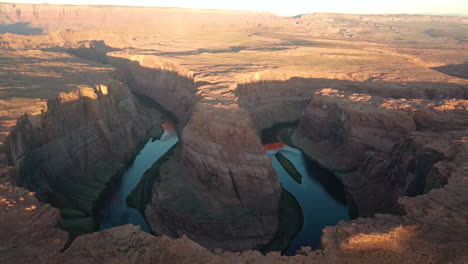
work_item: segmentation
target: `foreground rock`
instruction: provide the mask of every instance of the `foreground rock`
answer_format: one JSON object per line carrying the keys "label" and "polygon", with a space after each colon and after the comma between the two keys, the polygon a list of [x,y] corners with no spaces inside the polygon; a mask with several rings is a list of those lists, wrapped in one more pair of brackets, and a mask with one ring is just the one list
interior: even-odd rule
{"label": "foreground rock", "polygon": [[64,248],[68,240],[68,233],[56,227],[60,218],[59,210],[48,205],[40,202],[35,198],[35,194],[27,190],[7,184],[0,184],[0,262],[8,264],[11,263],[46,263],[52,259]]}
{"label": "foreground rock", "polygon": [[371,219],[359,219],[349,222],[341,222],[335,227],[326,228],[322,239],[323,249],[319,251],[314,251],[304,248],[295,256],[291,257],[282,256],[278,253],[270,253],[265,256],[255,251],[246,251],[238,253],[222,251],[211,252],[185,237],[178,239],[172,239],[165,237],[156,237],[141,231],[138,227],[127,225],[78,237],[66,250],[60,253],[67,239],[66,233],[57,229],[58,211],[45,204],[37,202],[32,193],[16,187],[2,185],[0,189],[2,204],[10,209],[4,209],[0,215],[1,220],[9,220],[10,229],[1,229],[0,245],[2,245],[0,259],[5,264],[16,263],[236,263],[372,263],[377,262],[382,263],[464,263],[468,260],[467,243],[467,221],[466,212],[455,213],[451,210],[446,210],[447,206],[465,206],[467,201],[463,199],[447,201],[460,193],[467,187],[466,170],[453,173],[450,184],[444,188],[416,198],[402,199],[401,203],[407,210],[408,214],[404,216],[379,215]]}

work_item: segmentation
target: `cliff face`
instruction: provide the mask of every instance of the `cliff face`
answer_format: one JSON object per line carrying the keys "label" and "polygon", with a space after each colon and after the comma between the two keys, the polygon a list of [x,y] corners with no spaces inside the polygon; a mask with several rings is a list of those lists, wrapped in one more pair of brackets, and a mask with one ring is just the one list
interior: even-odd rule
{"label": "cliff face", "polygon": [[[336,173],[347,187],[362,216],[369,216],[381,211],[396,212],[400,215],[380,214],[347,222],[325,229],[321,251],[301,250],[297,256],[287,257],[274,253],[264,256],[254,250],[238,253],[218,251],[213,253],[184,237],[178,240],[152,236],[130,226],[80,236],[61,254],[66,237],[54,227],[59,221],[58,212],[43,204],[34,204],[41,214],[29,214],[34,208],[25,204],[16,211],[1,211],[0,262],[89,263],[138,263],[167,262],[190,263],[388,263],[467,262],[466,128],[468,124],[466,115],[467,81],[440,73],[461,77],[456,70],[466,56],[465,18],[410,16],[374,16],[317,14],[296,18],[281,18],[270,15],[242,12],[175,9],[171,8],[102,7],[0,4],[0,32],[11,32],[0,36],[0,64],[5,73],[1,79],[0,139],[9,132],[16,118],[28,108],[30,115],[21,117],[6,146],[0,146],[0,152],[9,150],[17,169],[17,182],[37,191],[37,196],[61,207],[65,226],[79,229],[90,224],[95,201],[111,177],[130,160],[159,114],[136,103],[119,77],[109,81],[100,81],[104,68],[70,56],[66,52],[120,68],[131,91],[155,100],[179,119],[180,142],[173,158],[162,166],[160,176],[153,187],[152,200],[146,209],[146,216],[155,231],[174,237],[186,235],[209,248],[236,249],[257,248],[267,243],[276,231],[280,188],[271,164],[260,143],[259,131],[280,122],[300,121],[291,141],[319,163]],[[4,197],[23,196],[26,191],[1,187],[0,194]],[[46,109],[39,115],[45,99],[59,91],[67,93],[49,101]],[[0,167],[6,164],[6,156],[0,154]],[[1,198],[0,203],[10,207],[10,200]],[[20,259],[18,247],[26,253],[26,258]],[[11,175],[8,169],[0,168],[0,174]],[[33,36],[14,34],[50,34]]]}
{"label": "cliff face", "polygon": [[0,261],[7,264],[14,263],[151,263],[256,263],[260,264],[293,263],[386,263],[441,263],[445,262],[464,263],[468,260],[467,216],[466,211],[449,208],[465,208],[467,201],[463,195],[467,187],[466,172],[466,141],[463,137],[466,131],[430,142],[435,147],[454,143],[458,145],[456,158],[453,160],[458,168],[452,172],[447,185],[442,188],[417,197],[400,199],[400,204],[407,214],[403,216],[377,214],[374,218],[361,218],[347,222],[340,222],[337,226],[325,228],[322,240],[322,250],[316,251],[302,248],[296,256],[288,257],[273,251],[265,255],[253,250],[239,252],[219,251],[211,252],[185,237],[173,239],[164,236],[158,237],[140,231],[138,227],[128,225],[81,236],[76,239],[63,251],[67,235],[55,227],[58,220],[58,211],[36,200],[33,194],[23,189],[6,185],[0,185],[0,205],[3,206],[0,216],[3,224],[0,230]]}
{"label": "cliff face", "polygon": [[134,92],[144,95],[159,103],[163,107],[173,114],[182,124],[186,123],[190,115],[193,99],[196,89],[193,78],[193,73],[176,64],[158,57],[149,55],[132,55],[117,52],[109,53],[106,57],[105,62],[118,68],[123,72],[130,87]]}
{"label": "cliff face", "polygon": [[[116,75],[112,81],[90,87],[83,87],[76,91],[69,93],[62,93],[57,98],[48,100],[48,110],[39,115],[33,116],[25,115],[18,120],[17,125],[10,135],[10,143],[11,157],[15,164],[16,170],[16,183],[24,187],[37,192],[40,198],[70,213],[69,208],[84,221],[92,216],[97,202],[111,180],[120,170],[126,167],[148,135],[153,123],[160,119],[160,114],[136,104],[134,99],[127,87]],[[70,221],[71,229],[76,225]]]}
{"label": "cliff face", "polygon": [[289,122],[299,120],[304,110],[309,103],[315,87],[311,86],[307,80],[298,78],[281,81],[270,81],[266,82],[260,81],[255,81],[237,84],[236,93],[239,98],[239,105],[248,111],[251,115],[255,126],[258,131],[271,127],[275,124],[285,122]]}
{"label": "cliff face", "polygon": [[239,23],[239,21],[255,23],[261,23],[266,21],[270,21],[276,17],[272,14],[264,12],[255,12],[227,10],[197,10],[185,8],[114,6],[108,6],[102,7],[98,6],[34,4],[28,4],[2,3],[0,6],[0,22],[7,23],[17,23],[16,27],[10,29],[25,34],[39,34],[65,28],[74,29],[96,27],[125,27],[129,26],[137,30],[141,30],[141,25],[145,25],[152,28],[156,31],[171,31],[179,33],[185,33],[202,28],[212,29]]}
{"label": "cliff face", "polygon": [[[314,147],[304,148],[314,153],[310,153],[319,163],[333,171],[343,172],[356,170],[362,160],[366,151],[389,152],[395,143],[401,140],[408,132],[416,130],[416,126],[413,117],[414,113],[409,109],[389,109],[381,107],[385,100],[384,98],[362,94],[344,92],[340,90],[324,88],[315,93],[310,103],[305,110],[299,126],[299,132],[312,142],[314,142]],[[329,155],[319,155],[324,152]]]}
{"label": "cliff face", "polygon": [[[338,257],[346,259],[351,257],[358,251],[374,252],[369,261],[385,258],[394,262],[423,263],[430,261],[434,263],[448,262],[463,263],[467,261],[468,252],[467,241],[467,200],[463,193],[468,184],[466,167],[468,147],[466,143],[466,130],[437,134],[430,132],[414,132],[394,148],[390,157],[374,168],[375,174],[362,171],[363,175],[376,179],[384,179],[383,184],[391,188],[396,186],[397,192],[414,195],[413,191],[419,188],[419,192],[425,194],[414,197],[399,197],[397,206],[402,210],[403,216],[377,214],[372,218],[361,218],[348,223],[342,222],[335,227],[325,228],[322,240],[323,246],[327,249],[326,254],[335,252]],[[420,252],[413,255],[406,255],[407,252]],[[367,162],[365,168],[370,169]]]}
{"label": "cliff face", "polygon": [[117,50],[106,45],[105,41],[83,41],[69,43],[68,52],[81,58],[107,64],[117,68],[121,71],[131,91],[137,94],[146,96],[158,104],[174,118],[181,122],[181,126],[185,125],[190,115],[196,91],[196,85],[194,81],[193,72],[189,71],[175,63],[157,56],[149,55],[135,55],[129,52],[115,51]]}
{"label": "cliff face", "polygon": [[152,200],[145,212],[150,225],[155,231],[174,236],[186,235],[190,238],[209,248],[222,248],[236,250],[261,247],[272,239],[278,224],[278,211],[280,190],[278,180],[272,168],[270,159],[266,155],[248,113],[235,105],[216,105],[200,102],[195,105],[189,123],[184,127],[180,140],[180,146],[174,159],[163,167],[161,177],[154,186]]}
{"label": "cliff face", "polygon": [[[268,243],[273,237],[277,229],[280,192],[279,182],[257,135],[250,114],[238,106],[229,88],[224,94],[211,93],[225,88],[214,88],[209,85],[197,87],[197,83],[210,84],[206,79],[194,79],[193,73],[178,65],[167,60],[152,55],[135,55],[123,52],[110,52],[106,54],[107,48],[100,42],[92,42],[85,48],[74,48],[69,51],[83,58],[92,57],[119,68],[124,73],[130,88],[136,93],[144,95],[154,100],[171,113],[179,122],[177,130],[181,131],[175,157],[161,167],[158,180],[154,185],[152,199],[144,213],[152,230],[158,233],[178,237],[185,235],[209,248],[221,248],[239,250],[250,248],[258,248]],[[208,93],[205,87],[210,87]]]}
{"label": "cliff face", "polygon": [[[465,115],[466,101],[456,99],[432,102],[424,99],[394,99],[364,94],[357,94],[331,89],[323,89],[315,93],[300,122],[299,127],[292,137],[294,143],[303,149],[305,153],[325,167],[338,174],[351,194],[361,216],[367,216],[377,212],[392,212],[399,196],[415,196],[443,186],[447,180],[454,165],[449,162],[455,155],[448,142],[445,150],[438,150],[429,143],[450,131],[463,129],[468,123]],[[414,131],[427,131],[426,134],[418,134]]]}

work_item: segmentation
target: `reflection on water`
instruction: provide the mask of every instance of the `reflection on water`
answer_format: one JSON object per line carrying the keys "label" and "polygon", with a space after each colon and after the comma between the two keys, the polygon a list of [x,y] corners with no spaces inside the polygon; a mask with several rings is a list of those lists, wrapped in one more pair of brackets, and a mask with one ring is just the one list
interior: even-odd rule
{"label": "reflection on water", "polygon": [[148,169],[178,141],[177,135],[172,125],[166,123],[163,124],[164,132],[160,139],[154,141],[150,139],[136,157],[132,164],[122,176],[120,181],[107,198],[102,212],[102,216],[100,224],[100,229],[106,229],[121,225],[130,224],[141,226],[143,231],[150,232],[145,220],[138,210],[128,207],[126,203],[126,199],[129,194],[136,186],[147,169]]}
{"label": "reflection on water", "polygon": [[[320,240],[322,229],[326,226],[336,225],[338,221],[348,219],[347,208],[345,203],[343,187],[335,179],[329,180],[334,175],[323,175],[312,168],[301,152],[282,143],[265,144],[265,149],[272,160],[272,164],[278,175],[283,187],[295,197],[302,209],[304,217],[304,224],[301,231],[292,242],[286,254],[291,255],[304,246],[318,247]],[[100,230],[127,224],[140,225],[144,231],[151,232],[144,219],[138,210],[128,207],[126,203],[126,198],[139,182],[144,173],[179,140],[173,127],[169,124],[162,125],[165,130],[160,140],[149,140],[144,147],[136,157],[133,163],[122,176],[120,181],[106,199],[101,218]],[[302,176],[302,183],[298,183],[291,178],[275,157],[276,152],[280,152],[291,161]]]}
{"label": "reflection on water", "polygon": [[[286,253],[288,255],[292,255],[302,247],[309,246],[316,249],[319,245],[323,227],[336,225],[341,220],[345,220],[349,219],[346,205],[344,202],[344,193],[343,186],[335,183],[338,181],[325,181],[319,177],[322,175],[313,175],[319,173],[310,169],[308,162],[300,151],[292,147],[279,145],[280,149],[275,149],[269,144],[271,148],[266,148],[268,154],[272,160],[273,166],[277,173],[283,187],[295,197],[302,209],[304,217],[304,224],[301,231],[292,242],[290,247]],[[275,157],[276,152],[281,153],[293,163],[296,168],[302,175],[302,184],[297,183],[284,169]],[[331,177],[334,175],[326,175]]]}

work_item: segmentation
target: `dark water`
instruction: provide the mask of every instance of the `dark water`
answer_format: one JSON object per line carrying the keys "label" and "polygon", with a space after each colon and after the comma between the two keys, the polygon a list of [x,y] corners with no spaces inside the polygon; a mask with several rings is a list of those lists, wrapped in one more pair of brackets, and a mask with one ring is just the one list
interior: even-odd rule
{"label": "dark water", "polygon": [[173,130],[166,129],[160,139],[155,141],[149,140],[137,156],[132,164],[122,176],[121,180],[110,194],[105,202],[105,205],[102,211],[102,216],[100,224],[100,230],[106,229],[127,224],[140,225],[145,232],[151,232],[144,218],[137,209],[128,207],[126,203],[126,198],[138,183],[145,172],[148,169],[178,141],[177,133]]}
{"label": "dark water", "polygon": [[[304,217],[304,224],[300,233],[295,237],[286,253],[288,255],[294,255],[301,247],[310,246],[315,249],[319,246],[322,229],[326,226],[331,226],[335,225],[341,220],[348,220],[348,210],[345,201],[343,186],[335,179],[331,179],[332,175],[320,175],[320,171],[315,169],[298,149],[285,146],[275,150],[266,151],[272,160],[273,166],[279,177],[282,186],[296,198],[302,209]],[[284,169],[275,157],[276,152],[280,152],[293,163],[296,168],[302,175],[302,184],[297,183]]]}
{"label": "dark water", "polygon": [[[300,233],[296,236],[286,254],[292,255],[303,246],[311,246],[316,249],[319,245],[322,229],[326,226],[334,226],[341,220],[349,219],[345,202],[343,187],[332,175],[324,175],[312,167],[299,150],[290,147],[278,145],[276,149],[267,151],[274,167],[284,188],[296,198],[302,209],[304,217],[304,225]],[[128,207],[125,199],[138,183],[146,171],[178,141],[177,133],[172,129],[166,129],[160,140],[149,140],[137,156],[132,164],[122,176],[120,181],[106,199],[100,224],[100,230],[127,224],[140,225],[145,232],[151,232],[143,216],[136,209]],[[293,180],[274,156],[276,152],[280,152],[293,163],[302,176],[302,183],[300,184]]]}

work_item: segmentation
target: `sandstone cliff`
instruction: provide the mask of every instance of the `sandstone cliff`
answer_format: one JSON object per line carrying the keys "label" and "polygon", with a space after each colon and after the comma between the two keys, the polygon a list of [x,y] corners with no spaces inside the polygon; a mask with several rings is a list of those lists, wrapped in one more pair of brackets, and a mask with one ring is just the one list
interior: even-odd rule
{"label": "sandstone cliff", "polygon": [[169,61],[155,56],[145,55],[132,55],[119,52],[109,53],[106,57],[105,62],[119,68],[124,74],[130,88],[135,92],[147,96],[160,104],[177,118],[184,125],[187,121],[190,115],[193,99],[196,89],[193,79],[193,73],[178,65]]}
{"label": "sandstone cliff", "polygon": [[[210,248],[222,248],[238,250],[250,248],[260,248],[272,239],[277,229],[280,192],[279,182],[256,134],[250,116],[244,109],[240,108],[225,95],[221,97],[203,93],[204,88],[197,87],[197,83],[210,83],[202,79],[193,77],[194,73],[170,61],[152,55],[134,55],[130,52],[108,52],[109,48],[100,42],[91,42],[87,48],[71,48],[70,52],[83,58],[93,58],[117,67],[123,71],[130,88],[136,93],[141,94],[153,99],[170,112],[179,121],[180,140],[174,157],[161,167],[158,181],[154,184],[152,201],[144,212],[152,230],[157,233],[178,237],[185,235]],[[217,100],[221,103],[212,103]]]}
{"label": "sandstone cliff", "polygon": [[[385,98],[363,94],[350,93],[332,89],[323,89],[315,93],[300,122],[298,130],[292,136],[293,142],[307,154],[323,166],[338,174],[352,195],[361,216],[371,215],[375,212],[395,211],[394,205],[400,196],[415,196],[443,186],[454,165],[448,162],[454,158],[454,151],[434,149],[429,142],[438,138],[450,131],[464,129],[468,123],[466,116],[466,100],[445,100],[432,102],[427,100],[415,99],[411,100]],[[413,131],[428,131],[436,133],[414,136]]]}
{"label": "sandstone cliff", "polygon": [[[0,204],[4,207],[0,214],[1,223],[9,223],[0,227],[0,261],[5,264],[22,263],[150,263],[254,263],[262,264],[289,263],[413,263],[465,263],[468,259],[466,211],[455,212],[446,208],[465,207],[467,201],[459,195],[466,189],[466,169],[457,170],[452,176],[448,185],[444,188],[416,198],[402,199],[401,203],[407,210],[406,216],[379,215],[371,219],[359,219],[349,222],[341,222],[335,227],[326,227],[322,241],[322,250],[314,251],[307,249],[300,250],[296,256],[289,257],[273,252],[263,255],[255,251],[234,252],[220,251],[211,252],[185,237],[178,239],[172,239],[165,237],[156,237],[140,231],[138,227],[127,225],[78,237],[70,246],[64,248],[67,237],[66,233],[57,229],[58,211],[45,204],[39,202],[34,198],[34,194],[19,188],[7,185],[0,185]],[[466,151],[457,161],[466,160]],[[451,228],[455,222],[456,229]]]}
{"label": "sandstone cliff", "polygon": [[[264,256],[254,251],[236,253],[219,251],[211,252],[186,238],[177,240],[151,236],[128,226],[81,236],[62,253],[62,235],[52,224],[58,220],[57,212],[40,203],[51,222],[27,213],[32,208],[5,212],[8,220],[35,224],[40,218],[39,230],[21,227],[0,237],[1,249],[8,248],[2,263],[16,263],[21,260],[14,245],[23,245],[19,237],[34,235],[34,241],[26,240],[24,262],[66,263],[101,262],[147,263],[176,261],[182,263],[349,263],[372,262],[394,263],[467,262],[466,173],[467,81],[453,76],[462,76],[455,71],[466,56],[466,18],[414,16],[376,16],[317,14],[292,19],[254,13],[198,10],[124,7],[100,7],[0,4],[0,21],[8,23],[0,30],[25,34],[50,34],[32,36],[7,33],[0,36],[3,76],[1,82],[2,107],[0,128],[3,135],[11,130],[12,120],[25,111],[16,98],[3,101],[3,96],[21,96],[21,104],[34,104],[35,111],[21,118],[11,138],[11,154],[18,170],[17,180],[36,191],[39,198],[60,201],[65,225],[80,226],[89,222],[94,201],[110,175],[130,159],[149,130],[154,113],[130,100],[120,77],[105,83],[73,69],[87,68],[83,59],[70,66],[70,57],[57,55],[66,51],[86,59],[111,64],[121,69],[132,92],[155,100],[179,118],[180,143],[173,158],[162,166],[162,173],[153,187],[152,200],[145,212],[154,231],[176,237],[186,234],[208,248],[242,249],[258,247],[268,242],[276,230],[279,194],[279,184],[260,142],[261,131],[277,123],[299,120],[299,125],[291,141],[315,160],[337,174],[346,185],[362,216],[375,216],[342,223],[325,230],[320,251],[301,250],[295,257],[282,257],[275,253]],[[51,101],[40,115],[42,101],[58,91],[69,93]],[[47,89],[51,80],[57,80],[61,89]],[[16,59],[26,57],[38,53],[33,63]],[[6,188],[7,195],[23,195],[21,191]],[[92,67],[88,72],[102,73],[102,67]],[[14,55],[5,54],[6,49],[14,49]],[[0,163],[5,163],[6,157],[0,155]],[[46,258],[36,258],[43,251]],[[383,211],[396,214],[376,214]]]}
{"label": "sandstone cliff", "polygon": [[258,248],[268,243],[274,236],[278,223],[278,210],[280,194],[279,183],[271,165],[271,161],[266,155],[247,112],[235,105],[214,105],[209,103],[199,102],[195,106],[188,124],[184,127],[176,155],[172,161],[165,164],[161,172],[161,177],[154,187],[152,200],[146,210],[147,219],[155,231],[174,236],[186,235],[190,238],[209,248],[222,248],[236,250],[251,248]]}
{"label": "sandstone cliff", "polygon": [[162,116],[155,110],[147,109],[135,103],[135,99],[117,74],[102,84],[82,88],[73,92],[60,94],[57,98],[48,100],[47,111],[35,116],[26,115],[20,118],[10,136],[10,155],[17,170],[15,182],[21,186],[36,191],[41,199],[61,208],[63,214],[73,219],[65,223],[67,227],[79,233],[93,230],[93,216],[98,201],[114,176],[126,167],[147,137],[153,125],[158,126]]}

